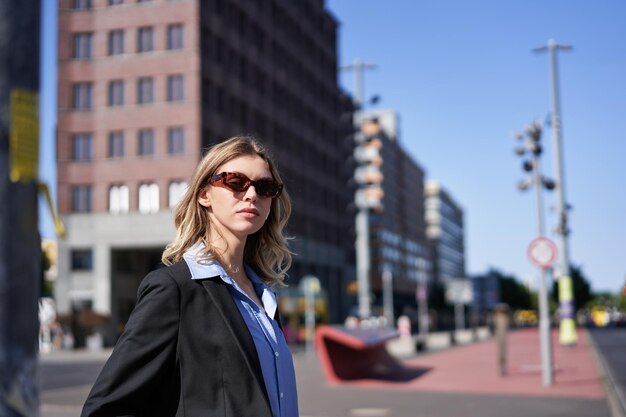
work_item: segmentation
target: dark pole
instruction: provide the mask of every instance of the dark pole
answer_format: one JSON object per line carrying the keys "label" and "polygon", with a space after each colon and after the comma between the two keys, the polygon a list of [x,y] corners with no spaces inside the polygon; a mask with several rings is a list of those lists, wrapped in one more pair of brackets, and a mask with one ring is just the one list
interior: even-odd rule
{"label": "dark pole", "polygon": [[38,231],[37,210],[38,115],[40,14],[40,0],[0,0],[0,106],[0,415],[10,417],[39,415],[38,387],[36,378],[38,345],[38,301],[40,289],[41,259],[40,239]]}

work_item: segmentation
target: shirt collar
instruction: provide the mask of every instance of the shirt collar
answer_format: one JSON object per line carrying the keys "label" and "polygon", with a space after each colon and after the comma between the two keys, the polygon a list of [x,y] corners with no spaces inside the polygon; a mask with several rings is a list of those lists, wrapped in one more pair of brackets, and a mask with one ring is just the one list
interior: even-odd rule
{"label": "shirt collar", "polygon": [[[221,264],[215,260],[201,258],[200,253],[204,247],[204,243],[200,243],[184,252],[183,257],[191,273],[191,279],[198,280],[218,276],[226,283],[247,297],[245,293],[228,274]],[[274,318],[277,308],[277,301],[274,292],[266,285],[252,268],[245,264],[244,266],[247,276],[253,284],[255,291],[260,297],[266,312],[270,318]]]}

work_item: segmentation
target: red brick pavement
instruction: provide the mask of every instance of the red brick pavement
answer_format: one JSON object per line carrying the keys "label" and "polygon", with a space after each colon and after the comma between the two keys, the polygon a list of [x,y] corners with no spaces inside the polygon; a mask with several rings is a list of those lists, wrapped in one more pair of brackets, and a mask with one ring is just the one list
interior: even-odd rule
{"label": "red brick pavement", "polygon": [[544,387],[542,381],[539,334],[537,329],[524,329],[509,333],[507,341],[508,347],[508,372],[506,376],[500,376],[497,360],[497,345],[495,339],[476,343],[440,352],[418,356],[405,362],[407,368],[426,370],[422,375],[407,382],[395,382],[364,380],[342,383],[349,385],[357,385],[391,389],[483,394],[490,395],[506,395],[585,398],[592,399],[606,398],[592,354],[590,342],[586,331],[578,330],[578,343],[572,347],[561,347],[558,342],[558,330],[552,333],[554,384],[549,387]]}

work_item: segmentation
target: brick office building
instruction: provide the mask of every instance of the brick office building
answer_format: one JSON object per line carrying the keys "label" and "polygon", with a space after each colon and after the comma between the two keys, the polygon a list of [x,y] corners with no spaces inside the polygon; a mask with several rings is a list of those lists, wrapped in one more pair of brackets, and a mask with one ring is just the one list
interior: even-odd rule
{"label": "brick office building", "polygon": [[68,230],[67,237],[59,242],[59,272],[56,294],[60,314],[87,308],[110,318],[105,341],[113,340],[134,304],[137,285],[146,272],[158,266],[161,251],[174,235],[172,211],[185,189],[190,176],[207,146],[239,133],[256,133],[271,147],[294,203],[294,210],[289,230],[296,255],[289,282],[293,288],[304,274],[318,275],[330,301],[330,319],[341,320],[346,306],[341,294],[353,275],[351,218],[345,211],[353,196],[345,187],[350,173],[344,163],[346,156],[339,135],[340,94],[336,77],[336,21],[325,9],[323,0],[59,0],[58,99],[57,165],[59,210]]}

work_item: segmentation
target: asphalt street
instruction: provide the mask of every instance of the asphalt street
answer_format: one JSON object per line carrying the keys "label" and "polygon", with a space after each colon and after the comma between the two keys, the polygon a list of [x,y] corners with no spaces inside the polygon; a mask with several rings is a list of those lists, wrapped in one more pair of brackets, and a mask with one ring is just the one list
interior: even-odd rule
{"label": "asphalt street", "polygon": [[[318,358],[296,348],[294,359],[297,375],[301,417],[373,417],[380,416],[403,417],[543,417],[626,417],[619,396],[623,396],[626,367],[626,329],[605,329],[588,332],[582,328],[577,347],[567,349],[555,348],[555,386],[547,388],[541,386],[541,374],[535,366],[538,362],[538,334],[533,330],[512,332],[509,339],[511,347],[510,374],[505,379],[497,376],[496,362],[493,358],[495,346],[493,339],[465,343],[449,348],[442,347],[419,354],[407,355],[406,351],[413,347],[410,342],[403,347],[397,345],[389,351],[402,352],[402,364],[424,368],[429,368],[428,372],[414,380],[402,383],[376,380],[352,381],[335,384],[328,383]],[[41,417],[79,417],[82,404],[110,351],[86,352],[56,352],[41,358]]]}

